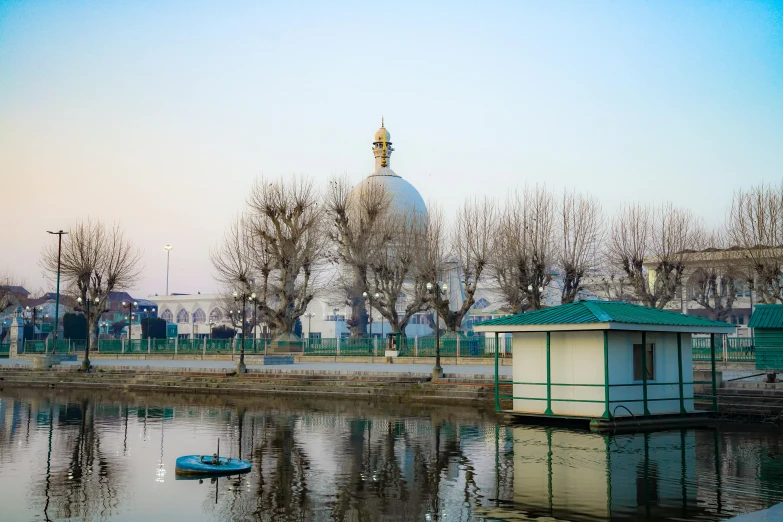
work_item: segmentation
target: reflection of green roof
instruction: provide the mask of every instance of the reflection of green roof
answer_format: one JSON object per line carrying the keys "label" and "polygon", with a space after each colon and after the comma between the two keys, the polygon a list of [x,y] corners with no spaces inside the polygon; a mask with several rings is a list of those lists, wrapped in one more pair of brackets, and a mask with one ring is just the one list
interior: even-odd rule
{"label": "reflection of green roof", "polygon": [[748,324],[748,328],[783,328],[783,305],[779,304],[773,304],[769,305],[756,305],[755,309]]}
{"label": "reflection of green roof", "polygon": [[490,320],[479,323],[474,326],[523,326],[546,325],[569,325],[607,323],[685,327],[697,329],[701,327],[714,328],[734,328],[729,324],[700,317],[652,308],[624,302],[610,301],[582,301]]}

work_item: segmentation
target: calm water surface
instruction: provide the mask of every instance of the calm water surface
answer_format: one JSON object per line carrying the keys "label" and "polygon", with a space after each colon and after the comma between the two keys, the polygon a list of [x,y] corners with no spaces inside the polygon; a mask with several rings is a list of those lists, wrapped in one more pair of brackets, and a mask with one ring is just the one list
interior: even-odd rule
{"label": "calm water surface", "polygon": [[[0,520],[336,520],[359,521],[394,520],[719,520],[783,502],[783,436],[775,429],[750,429],[731,424],[719,430],[691,430],[609,437],[578,431],[498,425],[491,416],[476,410],[447,407],[416,408],[378,403],[281,399],[246,399],[156,394],[93,393],[60,390],[22,391],[0,390]],[[175,459],[182,454],[213,453],[219,437],[222,454],[251,460],[252,473],[218,480],[177,480],[174,471]]]}

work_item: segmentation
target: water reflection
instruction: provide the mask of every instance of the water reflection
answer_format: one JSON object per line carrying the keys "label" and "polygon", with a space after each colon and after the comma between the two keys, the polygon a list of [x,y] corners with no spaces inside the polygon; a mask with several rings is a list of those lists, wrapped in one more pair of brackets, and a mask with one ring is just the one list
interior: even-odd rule
{"label": "water reflection", "polygon": [[[482,518],[508,520],[625,520],[718,519],[766,507],[783,500],[783,449],[778,431],[750,432],[733,425],[718,431],[676,431],[611,437],[569,430],[497,425],[490,415],[468,408],[414,408],[377,403],[279,399],[240,400],[200,396],[150,395],[8,390],[0,393],[0,498],[9,519],[82,520],[126,519],[293,520],[474,520]],[[222,454],[252,461],[254,469],[248,474],[214,480],[174,480],[174,460],[181,454],[213,452],[219,437]]]}

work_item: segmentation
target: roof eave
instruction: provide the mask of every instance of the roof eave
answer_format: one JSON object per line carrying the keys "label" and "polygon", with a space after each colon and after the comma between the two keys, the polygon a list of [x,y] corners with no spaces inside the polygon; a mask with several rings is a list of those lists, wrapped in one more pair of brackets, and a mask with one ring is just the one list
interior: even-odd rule
{"label": "roof eave", "polygon": [[495,333],[573,331],[605,330],[624,331],[646,331],[692,333],[706,333],[727,334],[731,333],[737,328],[733,325],[717,326],[655,325],[611,322],[602,323],[547,324],[527,325],[474,325],[474,332]]}

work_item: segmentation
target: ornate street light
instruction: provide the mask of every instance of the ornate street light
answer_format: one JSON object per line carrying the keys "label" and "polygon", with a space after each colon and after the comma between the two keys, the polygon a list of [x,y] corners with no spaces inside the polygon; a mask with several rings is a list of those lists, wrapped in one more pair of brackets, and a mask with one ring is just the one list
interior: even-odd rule
{"label": "ornate street light", "polygon": [[156,308],[152,307],[154,308],[147,308],[141,311],[145,314],[147,327],[147,337],[149,340],[150,336],[150,315],[156,312]]}
{"label": "ornate street light", "polygon": [[131,336],[132,328],[131,330],[132,319],[132,311],[138,308],[138,304],[136,301],[128,302],[122,301],[122,308],[128,308],[128,339],[130,342],[132,335]]}
{"label": "ornate street light", "polygon": [[253,292],[251,293],[234,291],[233,294],[234,302],[242,302],[241,315],[241,341],[240,360],[237,366],[237,373],[242,374],[247,372],[246,366],[244,361],[245,349],[245,345],[244,341],[245,337],[246,309],[246,304],[248,300],[252,303],[256,299],[256,294]]}
{"label": "ornate street light", "polygon": [[33,338],[35,339],[36,316],[36,315],[40,313],[44,310],[41,306],[35,307],[26,306],[26,312],[32,316]]}
{"label": "ornate street light", "polygon": [[443,297],[447,295],[448,287],[445,283],[440,286],[436,283],[435,284],[428,282],[426,285],[427,291],[431,294],[432,298],[435,303],[436,325],[435,331],[436,337],[436,358],[435,365],[432,371],[432,378],[434,381],[443,377],[443,370],[440,361],[440,341],[439,314],[440,306],[443,301]]}
{"label": "ornate street light", "polygon": [[373,317],[373,310],[372,301],[373,297],[376,301],[381,297],[380,293],[376,292],[373,296],[366,291],[362,294],[365,299],[367,299],[369,303],[369,330],[370,338],[373,339],[373,331],[372,327]]}

